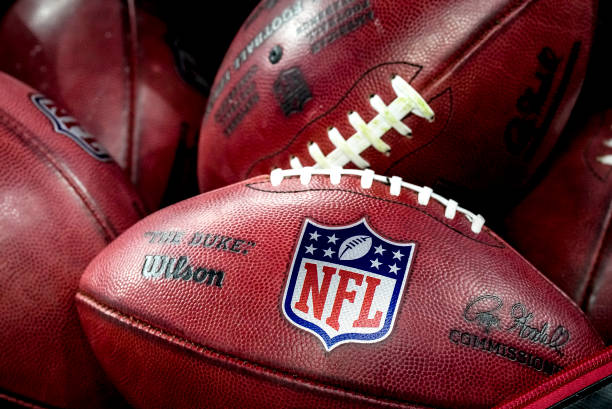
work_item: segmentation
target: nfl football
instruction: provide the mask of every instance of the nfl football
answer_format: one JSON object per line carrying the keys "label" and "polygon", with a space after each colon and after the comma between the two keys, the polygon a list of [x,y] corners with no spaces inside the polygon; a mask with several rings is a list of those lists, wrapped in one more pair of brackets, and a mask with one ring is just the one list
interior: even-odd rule
{"label": "nfl football", "polygon": [[143,206],[119,167],[111,161],[109,154],[65,111],[56,103],[7,75],[0,73],[0,392],[0,406],[5,407],[10,403],[32,408],[98,408],[121,406],[121,401],[96,360],[80,326],[74,300],[80,277],[90,260],[121,232],[141,217]]}
{"label": "nfl football", "polygon": [[612,242],[610,227],[610,215],[612,200],[612,109],[594,113],[567,137],[571,141],[555,161],[540,183],[514,208],[505,221],[506,227],[505,237],[529,260],[572,298],[588,315],[607,343],[612,342]]}
{"label": "nfl football", "polygon": [[[196,173],[197,138],[205,102],[205,97],[183,80],[181,74],[188,78],[191,71],[190,59],[169,35],[165,23],[143,7],[137,7],[135,0],[17,0],[0,23],[0,69],[34,87],[71,111],[111,154],[136,186],[148,208],[156,210],[162,200],[172,171],[179,177],[185,172]],[[192,167],[186,159],[190,148],[194,156]],[[197,182],[192,175],[194,188],[197,192]]]}
{"label": "nfl football", "polygon": [[199,159],[199,182],[203,191],[252,176],[269,173],[271,169],[304,166],[370,168],[381,174],[397,175],[465,200],[472,200],[483,209],[487,200],[501,202],[500,198],[523,183],[549,153],[567,119],[579,91],[585,71],[594,25],[594,0],[562,2],[555,0],[475,0],[411,1],[371,0],[324,1],[283,0],[262,2],[243,25],[227,53],[213,85],[201,131]]}
{"label": "nfl football", "polygon": [[581,311],[568,298],[502,240],[483,225],[483,218],[432,192],[399,179],[375,175],[373,171],[307,168],[300,170],[278,170],[183,201],[147,217],[119,237],[94,259],[81,279],[76,306],[94,352],[115,385],[131,404],[140,408],[238,407],[242,408],[319,407],[353,408],[390,407],[432,407],[481,408],[495,405],[518,390],[527,389],[574,362],[600,350],[604,345]]}

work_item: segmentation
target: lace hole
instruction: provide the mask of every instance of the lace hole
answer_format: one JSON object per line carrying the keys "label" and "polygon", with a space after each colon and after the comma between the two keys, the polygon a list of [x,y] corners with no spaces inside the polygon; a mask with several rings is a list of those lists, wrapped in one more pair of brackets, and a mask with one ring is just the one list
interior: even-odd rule
{"label": "lace hole", "polygon": [[279,62],[282,57],[283,51],[280,45],[275,45],[270,51],[269,55],[269,59],[270,63],[275,64]]}

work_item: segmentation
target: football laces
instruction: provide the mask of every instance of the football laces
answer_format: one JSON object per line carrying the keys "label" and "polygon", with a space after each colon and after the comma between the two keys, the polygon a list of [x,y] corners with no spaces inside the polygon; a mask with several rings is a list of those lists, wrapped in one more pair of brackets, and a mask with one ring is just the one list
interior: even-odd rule
{"label": "football laces", "polygon": [[445,207],[445,218],[453,220],[457,213],[463,214],[471,224],[471,231],[477,234],[481,232],[485,222],[484,216],[475,214],[459,206],[457,201],[445,198],[437,194],[429,187],[424,187],[404,182],[401,177],[396,176],[390,177],[375,174],[371,169],[362,170],[354,169],[343,169],[336,166],[330,169],[319,169],[312,167],[307,167],[299,169],[289,169],[285,170],[277,168],[271,171],[270,178],[270,183],[274,186],[279,186],[285,177],[292,177],[299,176],[301,185],[308,185],[313,175],[320,175],[329,176],[331,184],[335,185],[339,184],[343,175],[359,176],[361,179],[361,187],[364,189],[369,189],[375,180],[389,185],[389,191],[392,196],[399,196],[402,188],[408,189],[418,194],[417,200],[419,205],[423,206],[427,206],[430,200],[433,199],[441,204]]}
{"label": "football laces", "polygon": [[[606,154],[608,155],[604,155],[597,157],[597,161],[598,161],[603,164],[610,166],[612,166],[612,154]],[[608,148],[612,148],[612,138],[603,141],[603,145]],[[610,128],[612,131],[612,126]]]}
{"label": "football laces", "polygon": [[[315,141],[308,144],[308,151],[313,161],[315,168],[328,169],[335,166],[342,167],[352,162],[359,168],[364,169],[370,166],[369,162],[360,155],[363,151],[371,146],[381,153],[388,155],[392,147],[381,139],[389,130],[394,129],[402,135],[408,138],[412,138],[412,130],[401,120],[410,114],[426,119],[431,123],[434,119],[434,112],[421,95],[406,81],[400,75],[392,75],[391,80],[392,87],[397,96],[388,106],[377,93],[370,96],[370,105],[378,114],[367,124],[357,112],[351,111],[347,114],[349,123],[356,132],[346,140],[337,128],[332,126],[326,132],[335,149],[326,156]],[[290,166],[294,169],[304,168],[298,156],[292,156],[290,160]]]}

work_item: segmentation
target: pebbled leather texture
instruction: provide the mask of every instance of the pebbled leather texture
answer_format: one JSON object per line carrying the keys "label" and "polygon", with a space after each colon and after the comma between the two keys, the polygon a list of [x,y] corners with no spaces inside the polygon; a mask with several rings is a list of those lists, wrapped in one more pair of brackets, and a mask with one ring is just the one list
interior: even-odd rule
{"label": "pebbled leather texture", "polygon": [[[297,156],[305,167],[314,163],[306,150],[310,141],[315,141],[326,155],[334,149],[326,129],[334,125],[347,140],[355,131],[349,124],[347,114],[354,110],[367,122],[377,115],[368,100],[375,93],[388,105],[396,96],[391,86],[391,76],[396,73],[407,81],[428,101],[436,116],[433,123],[410,114],[403,122],[414,131],[411,140],[391,129],[382,139],[392,147],[388,156],[370,147],[361,154],[379,174],[399,175],[415,183],[429,186],[464,203],[468,199],[485,209],[485,203],[504,204],[503,198],[526,181],[551,150],[568,117],[582,84],[594,26],[594,0],[559,3],[554,0],[452,0],[395,2],[391,1],[313,1],[286,0],[261,3],[237,34],[215,79],[201,131],[199,166],[200,188],[204,191],[259,174],[268,174],[273,167],[288,168],[291,156]],[[276,63],[270,62],[280,49],[282,55]]]}
{"label": "pebbled leather texture", "polygon": [[597,158],[612,153],[612,149],[603,144],[612,138],[612,109],[592,113],[581,129],[576,130],[569,136],[571,142],[554,163],[542,181],[513,210],[505,220],[506,237],[520,252],[572,298],[584,309],[608,344],[612,341],[612,301],[609,296],[612,290],[612,240],[610,236],[612,189],[612,167],[598,162]]}
{"label": "pebbled leather texture", "polygon": [[[314,407],[399,407],[482,408],[494,405],[519,390],[528,389],[549,376],[516,360],[519,350],[564,367],[603,348],[603,342],[574,303],[488,228],[473,234],[469,220],[459,212],[452,220],[445,217],[445,208],[432,199],[427,206],[418,205],[416,193],[403,188],[399,196],[391,195],[387,184],[375,181],[370,189],[361,188],[359,176],[344,176],[336,186],[325,176],[314,176],[308,185],[302,185],[299,177],[287,177],[275,188],[264,175],[180,202],[145,218],[114,241],[92,261],[82,278],[76,300],[81,320],[93,348],[105,370],[128,402],[138,408],[241,407],[249,408]],[[283,313],[283,298],[295,250],[307,218],[325,226],[345,226],[364,219],[379,236],[398,243],[416,243],[412,262],[391,333],[383,340],[375,343],[345,343],[327,352],[319,338],[291,323]],[[197,283],[186,275],[145,277],[145,260],[156,255],[175,258],[186,256],[190,266],[225,272],[223,282]],[[466,307],[482,295],[493,295],[504,303],[496,313],[499,323],[487,329],[465,316]],[[556,349],[528,339],[545,341],[559,325],[569,331],[571,338]],[[470,345],[470,336],[505,344],[501,353]],[[514,327],[521,315],[534,330]],[[196,232],[207,238],[205,247]],[[220,236],[233,238],[223,245]],[[527,308],[521,314],[517,303]],[[508,358],[512,347],[515,360]]]}
{"label": "pebbled leather texture", "polygon": [[197,137],[206,98],[181,79],[164,22],[131,0],[81,0],[62,2],[51,0],[19,0],[8,12],[0,24],[0,69],[38,89],[71,111],[82,123],[86,129],[98,138],[136,186],[148,208],[154,210],[160,206],[173,166],[184,166],[179,159],[175,165],[175,156],[179,148],[197,149]]}
{"label": "pebbled leather texture", "polygon": [[[111,161],[98,160],[66,135],[55,131],[51,121],[31,100],[35,90],[0,72],[0,376],[0,403],[14,402],[27,407],[96,408],[122,406],[122,400],[109,382],[95,358],[80,326],[74,302],[78,281],[86,266],[100,250],[143,215],[143,205],[119,167]],[[76,121],[68,120],[72,131],[77,132]],[[67,117],[67,113],[60,110],[55,117]]]}

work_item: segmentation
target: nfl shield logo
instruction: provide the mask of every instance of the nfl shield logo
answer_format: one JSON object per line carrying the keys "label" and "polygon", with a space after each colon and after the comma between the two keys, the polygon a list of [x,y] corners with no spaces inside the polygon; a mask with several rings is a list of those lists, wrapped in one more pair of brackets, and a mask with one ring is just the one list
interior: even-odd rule
{"label": "nfl shield logo", "polygon": [[287,70],[282,71],[273,86],[274,91],[277,98],[285,115],[288,116],[292,113],[302,112],[305,103],[313,97],[301,71],[298,67],[293,67]]}
{"label": "nfl shield logo", "polygon": [[415,243],[397,243],[380,236],[363,219],[353,224],[345,226],[324,226],[306,218],[294,256],[283,299],[283,313],[292,324],[311,333],[321,340],[327,351],[347,342],[372,343],[383,340],[391,332],[404,289],[415,248]]}
{"label": "nfl shield logo", "polygon": [[41,94],[33,94],[29,97],[34,104],[51,122],[54,128],[55,132],[62,134],[70,138],[89,154],[95,158],[104,162],[112,160],[110,155],[95,138],[81,127],[77,120],[69,115],[52,100]]}

